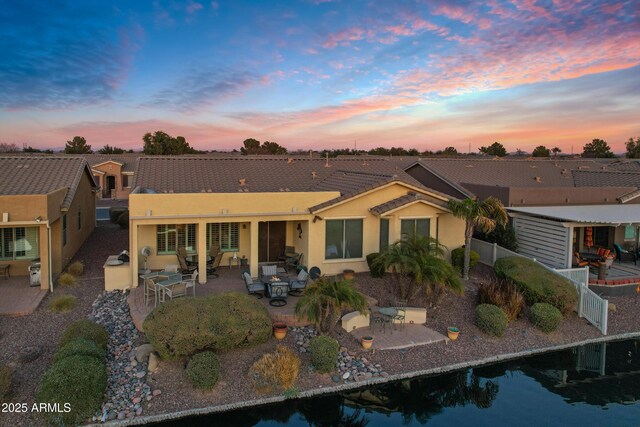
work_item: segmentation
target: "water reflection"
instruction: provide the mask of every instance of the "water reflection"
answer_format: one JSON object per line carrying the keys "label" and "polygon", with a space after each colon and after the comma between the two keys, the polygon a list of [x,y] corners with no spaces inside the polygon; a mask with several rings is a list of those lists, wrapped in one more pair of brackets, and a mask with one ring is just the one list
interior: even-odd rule
{"label": "water reflection", "polygon": [[[283,403],[245,410],[188,419],[161,425],[212,425],[241,426],[282,424],[293,425],[361,427],[368,425],[392,424],[423,425],[437,418],[465,425],[469,423],[469,410],[473,407],[474,424],[491,426],[497,417],[504,422],[516,421],[527,411],[528,421],[535,421],[535,416],[548,417],[538,421],[556,421],[570,416],[575,423],[580,419],[598,424],[597,417],[602,410],[621,405],[633,405],[633,411],[622,414],[630,419],[640,415],[640,364],[639,339],[602,344],[595,344],[529,358],[441,375],[396,382],[339,394],[309,399],[288,401]],[[537,407],[538,402],[544,402],[545,413],[541,414]]]}

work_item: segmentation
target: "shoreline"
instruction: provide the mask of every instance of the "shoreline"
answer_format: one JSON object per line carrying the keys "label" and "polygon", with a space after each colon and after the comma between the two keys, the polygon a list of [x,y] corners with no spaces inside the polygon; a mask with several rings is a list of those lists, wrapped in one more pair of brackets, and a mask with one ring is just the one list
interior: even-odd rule
{"label": "shoreline", "polygon": [[[577,346],[636,338],[640,337],[640,331],[605,336],[556,345],[525,350],[513,353],[505,353],[479,359],[462,362],[421,370],[392,374],[385,378],[378,377],[358,382],[334,385],[335,386],[313,388],[299,392],[295,399],[301,399],[350,390],[429,375],[435,375],[465,369],[557,351],[565,350]],[[281,402],[294,399],[281,395],[258,399],[247,400],[231,403],[188,409],[160,414],[138,417],[128,420],[115,420],[103,423],[87,424],[91,426],[104,426],[121,427],[176,420],[186,417],[204,415],[254,407]]]}

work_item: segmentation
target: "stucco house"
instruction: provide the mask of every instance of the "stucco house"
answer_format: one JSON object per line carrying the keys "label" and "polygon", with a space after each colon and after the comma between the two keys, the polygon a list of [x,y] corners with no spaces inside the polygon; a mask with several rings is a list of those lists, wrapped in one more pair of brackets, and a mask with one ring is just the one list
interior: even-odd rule
{"label": "stucco house", "polygon": [[98,198],[113,199],[127,199],[132,187],[135,171],[137,159],[143,154],[140,153],[125,153],[121,154],[88,154],[83,156],[90,165],[92,173],[96,182],[101,190],[98,194]]}
{"label": "stucco house", "polygon": [[[40,285],[42,289],[51,289],[51,284],[95,228],[95,193],[98,189],[88,164],[82,157],[60,156],[14,156],[0,157],[0,265],[8,265],[10,276],[28,276],[30,263],[39,259],[41,266],[41,280]],[[29,279],[25,277],[25,286],[29,285]]]}
{"label": "stucco house", "polygon": [[[392,162],[382,159],[329,159],[267,156],[257,157],[174,157],[150,156],[140,158],[136,172],[135,189],[129,196],[130,221],[131,283],[136,284],[145,260],[140,254],[141,247],[149,246],[152,252],[146,261],[149,268],[160,269],[176,262],[176,249],[183,246],[204,266],[211,244],[218,244],[225,254],[221,265],[226,266],[234,255],[247,260],[252,275],[257,276],[259,263],[275,262],[288,245],[303,255],[303,264],[309,267],[318,266],[324,274],[339,274],[345,269],[367,271],[366,255],[380,250],[401,238],[402,233],[412,232],[433,237],[450,249],[462,246],[464,239],[464,223],[449,212],[445,204],[451,197],[423,186]],[[206,270],[200,269],[199,282],[206,283]]]}

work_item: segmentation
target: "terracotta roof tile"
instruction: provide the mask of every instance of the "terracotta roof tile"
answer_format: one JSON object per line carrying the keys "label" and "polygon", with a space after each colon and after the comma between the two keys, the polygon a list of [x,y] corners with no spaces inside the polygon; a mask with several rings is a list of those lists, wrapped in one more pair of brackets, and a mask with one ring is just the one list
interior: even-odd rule
{"label": "terracotta roof tile", "polygon": [[576,187],[640,187],[640,171],[596,171],[578,170],[573,172],[574,183]]}

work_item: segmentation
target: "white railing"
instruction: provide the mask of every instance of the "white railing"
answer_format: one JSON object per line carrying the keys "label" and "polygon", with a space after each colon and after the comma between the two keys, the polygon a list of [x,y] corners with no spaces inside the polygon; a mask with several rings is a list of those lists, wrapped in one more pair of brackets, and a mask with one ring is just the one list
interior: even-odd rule
{"label": "white railing", "polygon": [[[579,317],[584,317],[605,335],[607,334],[608,301],[600,297],[588,288],[588,280],[589,274],[588,267],[576,269],[562,269],[558,270],[550,268],[541,263],[537,263],[552,272],[569,279],[571,283],[575,286],[579,296],[578,303],[576,309]],[[510,256],[518,256],[527,258],[525,256],[501,247],[494,243],[485,242],[474,238],[471,241],[471,249],[480,255],[479,262],[491,266],[493,266],[498,259]]]}

